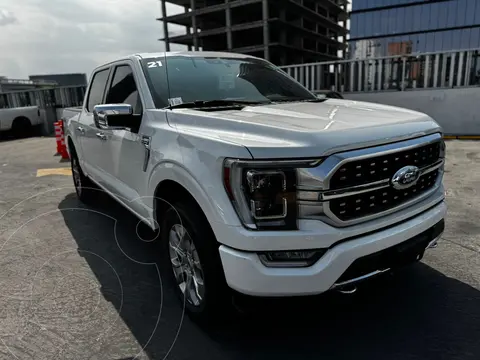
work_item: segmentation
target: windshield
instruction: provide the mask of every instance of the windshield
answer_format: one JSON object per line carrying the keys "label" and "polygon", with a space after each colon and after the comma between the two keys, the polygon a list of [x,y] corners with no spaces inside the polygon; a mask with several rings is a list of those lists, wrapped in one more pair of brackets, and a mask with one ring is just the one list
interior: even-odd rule
{"label": "windshield", "polygon": [[[148,84],[157,108],[163,108],[173,105],[198,101],[227,100],[257,103],[268,103],[272,101],[284,101],[313,100],[317,99],[312,93],[285,74],[282,70],[263,60],[251,58],[205,57],[175,56],[144,59],[142,63]],[[167,70],[168,71],[169,89],[167,85]]]}

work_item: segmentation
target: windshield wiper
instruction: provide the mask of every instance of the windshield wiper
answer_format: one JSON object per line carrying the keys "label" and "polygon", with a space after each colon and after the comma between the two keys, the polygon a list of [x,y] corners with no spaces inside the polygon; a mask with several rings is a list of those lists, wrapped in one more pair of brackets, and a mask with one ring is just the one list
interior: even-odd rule
{"label": "windshield wiper", "polygon": [[198,100],[190,102],[181,103],[181,104],[172,105],[168,108],[172,109],[185,108],[192,108],[213,107],[236,106],[240,106],[257,105],[268,104],[272,101],[253,101],[235,100],[219,99],[217,100]]}
{"label": "windshield wiper", "polygon": [[312,102],[316,103],[323,102],[327,100],[327,98],[279,98],[277,99],[271,99],[273,103],[274,102]]}

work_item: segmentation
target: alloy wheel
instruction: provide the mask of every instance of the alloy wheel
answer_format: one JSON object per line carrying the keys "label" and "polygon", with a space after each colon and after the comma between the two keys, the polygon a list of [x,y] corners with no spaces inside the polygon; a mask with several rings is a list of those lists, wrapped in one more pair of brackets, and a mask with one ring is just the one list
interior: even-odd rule
{"label": "alloy wheel", "polygon": [[169,234],[169,253],[172,267],[176,282],[187,301],[192,305],[197,307],[201,305],[205,295],[204,275],[197,250],[187,230],[180,224],[176,224],[171,227]]}

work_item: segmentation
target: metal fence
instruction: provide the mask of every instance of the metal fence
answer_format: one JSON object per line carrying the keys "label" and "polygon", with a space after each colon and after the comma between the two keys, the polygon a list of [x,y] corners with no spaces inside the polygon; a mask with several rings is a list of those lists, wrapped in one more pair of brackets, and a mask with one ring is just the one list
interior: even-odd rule
{"label": "metal fence", "polygon": [[325,62],[283,66],[283,70],[310,90],[318,90],[327,89],[342,92],[353,92],[398,90],[444,88],[475,86],[480,86],[480,49],[404,55]]}
{"label": "metal fence", "polygon": [[43,109],[47,108],[59,108],[75,106],[82,106],[84,97],[86,90],[86,86],[70,86],[68,87],[57,87],[46,89],[40,89],[21,91],[17,91],[4,93],[0,93],[0,108],[10,108],[30,106],[38,106]]}
{"label": "metal fence", "polygon": [[[285,72],[311,90],[323,90],[327,89],[339,92],[356,92],[398,90],[445,88],[480,86],[480,49],[405,55],[314,63],[285,66],[281,67]],[[59,108],[75,106],[82,106],[87,86],[70,86],[68,87],[54,87],[47,89],[40,89],[0,93],[0,108],[10,108],[28,106],[38,106],[42,108]]]}

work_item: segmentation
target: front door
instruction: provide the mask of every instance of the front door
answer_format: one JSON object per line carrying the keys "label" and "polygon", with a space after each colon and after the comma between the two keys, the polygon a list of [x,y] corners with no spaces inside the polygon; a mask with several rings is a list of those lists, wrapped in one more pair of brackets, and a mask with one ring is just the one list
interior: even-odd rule
{"label": "front door", "polygon": [[132,69],[129,63],[125,63],[116,66],[113,72],[112,80],[106,98],[106,104],[130,104],[133,108],[132,127],[128,130],[112,130],[104,131],[109,150],[108,151],[109,156],[103,159],[107,161],[102,166],[108,174],[111,190],[118,199],[123,202],[140,216],[144,218],[149,218],[149,210],[144,199],[139,197],[145,192],[145,188],[148,181],[144,167],[147,151],[142,139],[141,126],[143,114],[143,106]]}
{"label": "front door", "polygon": [[80,139],[82,151],[84,155],[82,160],[81,165],[85,172],[95,181],[105,187],[105,171],[102,167],[102,160],[106,155],[106,139],[101,137],[101,129],[97,128],[94,122],[93,111],[94,106],[102,104],[110,69],[106,68],[95,73],[91,81],[91,86],[89,92],[88,99],[85,105],[85,110],[81,117],[80,122],[75,130]]}

